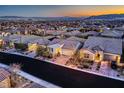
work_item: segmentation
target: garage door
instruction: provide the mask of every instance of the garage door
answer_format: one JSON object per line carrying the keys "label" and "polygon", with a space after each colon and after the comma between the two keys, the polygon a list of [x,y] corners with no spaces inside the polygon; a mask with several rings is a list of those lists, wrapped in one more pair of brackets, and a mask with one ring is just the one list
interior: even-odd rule
{"label": "garage door", "polygon": [[116,61],[116,59],[117,57],[113,55],[111,55],[105,54],[104,56],[104,60],[107,61]]}

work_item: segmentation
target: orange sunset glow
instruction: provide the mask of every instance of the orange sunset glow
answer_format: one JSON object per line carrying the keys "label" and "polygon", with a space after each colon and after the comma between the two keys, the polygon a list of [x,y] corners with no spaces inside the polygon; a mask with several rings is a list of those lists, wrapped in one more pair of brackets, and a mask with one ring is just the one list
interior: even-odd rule
{"label": "orange sunset glow", "polygon": [[45,17],[43,16],[48,17],[52,17],[67,16],[71,16],[75,17],[86,16],[101,15],[106,14],[120,14],[124,13],[124,6],[120,5],[51,5],[41,6],[43,5],[35,6],[26,6],[22,5],[24,6],[0,6],[0,16],[4,16],[8,15],[13,16],[13,15],[20,16],[36,16]]}
{"label": "orange sunset glow", "polygon": [[73,9],[74,10],[68,9],[66,10],[62,12],[62,11],[57,14],[59,14],[64,16],[65,14],[65,16],[68,15],[75,17],[76,15],[76,17],[85,16],[102,15],[107,14],[123,14],[124,12],[124,6],[89,6],[89,9],[88,6],[81,7],[80,5],[80,7],[76,6],[78,7],[74,6]]}

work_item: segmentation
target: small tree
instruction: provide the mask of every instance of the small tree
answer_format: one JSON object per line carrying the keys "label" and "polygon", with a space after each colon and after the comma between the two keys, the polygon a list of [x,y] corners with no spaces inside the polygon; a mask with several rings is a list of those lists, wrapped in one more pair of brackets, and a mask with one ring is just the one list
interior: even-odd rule
{"label": "small tree", "polygon": [[3,47],[3,45],[0,45],[0,49],[4,48]]}
{"label": "small tree", "polygon": [[38,47],[36,51],[37,55],[40,56],[41,56],[43,52],[43,48],[42,47]]}
{"label": "small tree", "polygon": [[15,48],[19,50],[26,50],[27,49],[27,45],[22,43],[15,43]]}
{"label": "small tree", "polygon": [[49,51],[47,47],[46,48],[40,47],[38,47],[37,52],[38,57],[39,56],[48,57],[52,57],[52,56]]}
{"label": "small tree", "polygon": [[51,56],[49,55],[49,51],[47,50],[45,51],[44,52],[42,56],[47,57]]}

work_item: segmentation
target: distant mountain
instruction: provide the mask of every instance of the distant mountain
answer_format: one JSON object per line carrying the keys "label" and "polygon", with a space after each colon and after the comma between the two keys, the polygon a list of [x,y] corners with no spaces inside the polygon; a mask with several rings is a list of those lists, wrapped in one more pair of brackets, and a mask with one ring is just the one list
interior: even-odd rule
{"label": "distant mountain", "polygon": [[23,18],[25,17],[17,16],[0,16],[0,18]]}
{"label": "distant mountain", "polygon": [[92,16],[85,19],[96,20],[114,20],[123,19],[124,21],[124,14],[106,14],[108,15],[104,15]]}
{"label": "distant mountain", "polygon": [[0,16],[0,19],[11,20],[17,19],[15,20],[22,19],[26,19],[39,20],[68,20],[66,21],[71,20],[82,20],[86,18],[87,17],[29,17],[15,16]]}

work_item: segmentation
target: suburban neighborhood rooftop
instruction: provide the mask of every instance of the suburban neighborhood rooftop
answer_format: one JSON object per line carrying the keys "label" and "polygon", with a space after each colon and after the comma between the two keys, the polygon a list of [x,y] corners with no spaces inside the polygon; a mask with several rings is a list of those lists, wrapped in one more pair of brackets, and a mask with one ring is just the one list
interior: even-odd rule
{"label": "suburban neighborhood rooftop", "polygon": [[92,50],[94,47],[98,47],[102,49],[101,50],[107,53],[120,54],[121,56],[122,52],[122,40],[120,39],[109,38],[101,37],[94,37],[92,36],[87,38],[89,39],[85,41],[87,42],[85,42],[83,48],[87,48]]}

